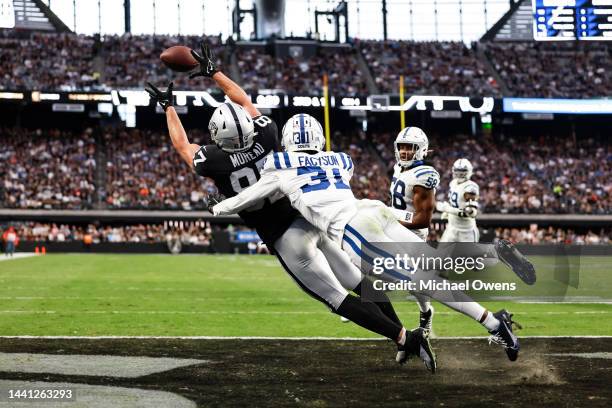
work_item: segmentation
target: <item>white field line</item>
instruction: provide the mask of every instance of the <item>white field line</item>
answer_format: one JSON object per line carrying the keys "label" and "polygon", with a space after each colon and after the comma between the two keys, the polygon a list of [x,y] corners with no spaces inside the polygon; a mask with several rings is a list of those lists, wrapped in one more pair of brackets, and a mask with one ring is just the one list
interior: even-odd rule
{"label": "white field line", "polygon": [[[322,337],[318,336],[308,337],[286,337],[264,336],[42,336],[22,335],[20,336],[0,336],[0,339],[50,339],[73,340],[104,340],[127,339],[192,340],[269,340],[276,341],[281,340],[304,341],[388,341],[388,339],[379,337],[366,338],[362,337]],[[561,338],[574,339],[612,339],[612,335],[604,335],[600,336],[594,335],[572,336],[545,336],[533,335],[531,336],[520,336],[521,339],[527,338],[534,339],[557,339]],[[435,340],[478,340],[485,339],[489,336],[450,336],[446,337],[436,337]]]}
{"label": "white field line", "polygon": [[[199,311],[143,310],[80,310],[61,311],[51,310],[0,310],[0,314],[61,314],[65,315],[78,314],[122,314],[157,315],[229,315],[238,314],[255,315],[259,314],[268,315],[329,315],[331,312],[321,311],[217,311],[213,310]],[[527,314],[548,315],[603,315],[612,314],[612,310],[608,311],[532,311]],[[436,315],[456,315],[458,312],[436,312]]]}

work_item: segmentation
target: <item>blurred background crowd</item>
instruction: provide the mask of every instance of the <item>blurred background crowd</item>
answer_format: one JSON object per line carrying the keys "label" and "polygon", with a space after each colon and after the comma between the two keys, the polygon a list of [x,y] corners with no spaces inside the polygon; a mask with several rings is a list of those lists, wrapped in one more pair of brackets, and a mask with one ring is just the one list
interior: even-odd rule
{"label": "blurred background crowd", "polygon": [[[397,92],[399,75],[405,75],[405,92],[412,94],[486,96],[573,97],[580,94],[584,97],[608,96],[612,90],[612,55],[607,44],[564,42],[550,43],[528,42],[481,42],[467,46],[464,42],[366,41],[355,40],[350,46],[339,48],[319,47],[317,54],[311,57],[276,57],[270,49],[262,46],[237,45],[230,41],[223,43],[219,37],[207,37],[220,65],[227,71],[236,74],[241,85],[249,91],[275,90],[293,94],[321,94],[322,74],[328,73],[333,94],[347,96]],[[87,36],[72,34],[28,34],[0,29],[0,89],[15,90],[89,90],[119,88],[142,88],[146,81],[162,84],[174,80],[177,88],[194,87],[194,83],[188,83],[187,76],[174,74],[160,63],[159,56],[164,49],[174,45],[186,45],[196,49],[203,37],[156,35]]]}
{"label": "blurred background crowd", "polygon": [[[205,209],[204,198],[216,189],[210,180],[196,176],[179,158],[166,134],[147,130],[107,128],[77,132],[7,128],[0,130],[0,135],[5,142],[0,147],[0,158],[6,165],[0,166],[0,206],[11,208],[40,208],[87,209],[91,208],[188,210]],[[483,135],[476,137],[460,134],[443,136],[434,133],[430,135],[431,154],[428,158],[442,176],[437,192],[437,200],[446,200],[453,162],[462,156],[470,159],[474,166],[473,180],[480,185],[481,211],[487,213],[554,213],[609,214],[612,210],[612,152],[607,137],[581,139],[545,134],[534,136]],[[332,136],[333,148],[349,153],[356,165],[352,185],[357,197],[375,199],[388,203],[390,178],[395,161],[393,147],[394,133],[367,133],[360,131],[336,133]],[[206,133],[197,130],[189,133],[194,143],[206,143]]]}

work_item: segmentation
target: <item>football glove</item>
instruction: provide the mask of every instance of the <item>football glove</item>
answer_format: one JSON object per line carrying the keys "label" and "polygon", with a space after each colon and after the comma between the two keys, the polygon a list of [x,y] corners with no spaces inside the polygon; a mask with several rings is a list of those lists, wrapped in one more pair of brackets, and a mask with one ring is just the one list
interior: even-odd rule
{"label": "football glove", "polygon": [[162,107],[165,112],[169,106],[173,106],[173,82],[170,82],[165,92],[162,91],[155,86],[149,82],[147,82],[148,87],[145,87],[145,91],[149,94],[151,99],[158,103]]}
{"label": "football glove", "polygon": [[213,207],[223,201],[225,198],[224,196],[218,193],[211,193],[213,194],[209,194],[207,198],[205,199],[205,203],[208,211],[212,214],[213,212]]}
{"label": "football glove", "polygon": [[200,76],[207,77],[212,77],[218,70],[215,61],[215,57],[207,42],[203,41],[200,47],[201,51],[201,55],[196,52],[197,51],[191,50],[192,56],[198,61],[199,65],[198,69],[194,72],[189,75],[189,78],[192,79]]}

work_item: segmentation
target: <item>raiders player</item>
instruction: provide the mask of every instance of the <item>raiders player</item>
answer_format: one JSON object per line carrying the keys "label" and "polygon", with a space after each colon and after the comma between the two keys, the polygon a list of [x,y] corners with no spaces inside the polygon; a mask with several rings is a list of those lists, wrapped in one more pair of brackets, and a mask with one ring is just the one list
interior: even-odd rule
{"label": "raiders player", "polygon": [[436,202],[436,209],[440,212],[448,214],[448,223],[446,228],[439,242],[479,242],[479,234],[475,219],[478,211],[478,207],[479,187],[474,181],[470,180],[473,170],[472,164],[466,158],[460,158],[455,161],[452,168],[453,180],[450,182],[448,196],[449,202]]}
{"label": "raiders player", "polygon": [[[384,336],[405,347],[410,354],[419,355],[429,344],[422,329],[407,331],[402,325],[388,300],[375,303],[348,294],[347,287],[359,295],[363,285],[370,284],[367,279],[362,280],[360,273],[340,247],[306,221],[292,208],[288,199],[280,193],[257,201],[238,213],[247,225],[254,228],[269,248],[273,249],[281,264],[303,290],[313,297],[329,306],[333,312],[345,317],[365,328]],[[276,124],[268,117],[261,115],[244,90],[215,68],[213,57],[207,45],[202,44],[202,55],[191,52],[200,64],[199,70],[190,77],[200,76],[211,77],[224,92],[232,102],[221,104],[212,115],[209,125],[213,145],[200,146],[190,143],[177,114],[172,105],[172,82],[164,93],[149,83],[147,93],[164,108],[172,144],[186,163],[199,175],[213,179],[219,191],[227,197],[232,197],[258,181],[267,153],[279,150]]]}
{"label": "raiders player", "polygon": [[[427,240],[430,225],[435,207],[435,189],[441,179],[438,172],[430,165],[424,161],[429,149],[428,139],[425,133],[418,127],[406,127],[400,131],[394,143],[396,162],[390,187],[391,201],[391,206],[396,214],[400,223],[413,232],[423,240]],[[412,294],[416,297],[420,312],[419,326],[431,330],[434,310],[428,299],[418,294]]]}

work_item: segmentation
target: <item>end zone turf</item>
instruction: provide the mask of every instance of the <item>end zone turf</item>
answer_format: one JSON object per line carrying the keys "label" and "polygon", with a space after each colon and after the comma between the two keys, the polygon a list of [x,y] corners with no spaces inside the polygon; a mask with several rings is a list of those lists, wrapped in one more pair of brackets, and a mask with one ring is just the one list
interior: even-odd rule
{"label": "end zone turf", "polygon": [[609,407],[612,402],[610,360],[612,356],[612,339],[575,339],[567,338],[541,339],[524,339],[519,361],[509,362],[500,346],[488,346],[485,339],[449,339],[432,341],[439,358],[439,370],[434,376],[427,372],[420,361],[412,360],[404,367],[394,362],[394,347],[387,341],[198,340],[176,339],[0,339],[0,352],[7,353],[35,353],[138,356],[204,360],[203,364],[195,364],[135,378],[123,378],[114,376],[76,375],[57,374],[51,366],[46,373],[0,371],[0,388],[5,380],[101,385],[131,389],[166,391],[159,397],[168,398],[168,393],[194,401],[201,407],[254,406],[298,406],[321,407],[370,406],[445,406],[462,407],[519,406],[584,407]]}

